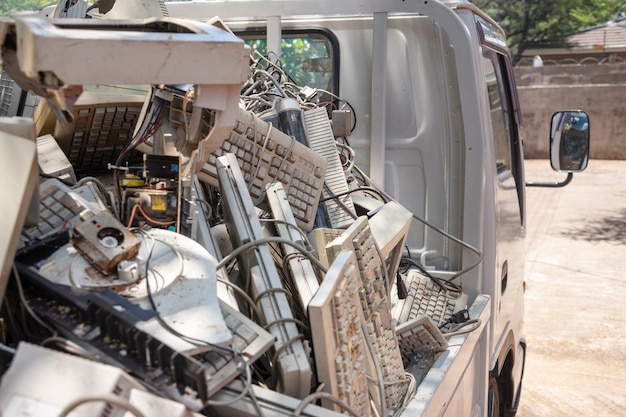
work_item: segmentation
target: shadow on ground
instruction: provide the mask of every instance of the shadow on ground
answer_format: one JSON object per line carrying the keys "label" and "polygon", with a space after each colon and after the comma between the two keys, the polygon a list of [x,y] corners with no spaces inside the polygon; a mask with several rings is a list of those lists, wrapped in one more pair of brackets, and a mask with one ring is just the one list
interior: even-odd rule
{"label": "shadow on ground", "polygon": [[589,222],[562,234],[574,240],[583,240],[591,242],[602,242],[620,244],[626,244],[626,208],[619,215]]}

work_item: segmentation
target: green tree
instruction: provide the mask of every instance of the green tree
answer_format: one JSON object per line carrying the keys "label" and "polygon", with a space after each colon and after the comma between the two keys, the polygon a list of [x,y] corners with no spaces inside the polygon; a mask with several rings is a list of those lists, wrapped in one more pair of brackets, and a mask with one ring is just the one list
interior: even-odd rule
{"label": "green tree", "polygon": [[623,16],[626,11],[626,4],[624,1],[616,0],[587,0],[580,6],[572,10],[570,15],[578,24],[578,28],[582,28],[589,27],[604,23],[613,19]]}
{"label": "green tree", "polygon": [[24,11],[29,10],[38,10],[46,6],[57,3],[53,0],[3,0],[0,4],[0,16],[6,16],[16,12]]}
{"label": "green tree", "polygon": [[491,16],[503,27],[509,40],[509,46],[515,59],[519,57],[527,46],[538,43],[549,43],[556,44],[563,43],[564,35],[580,29],[605,23],[626,11],[626,1],[622,0],[556,0],[552,1],[540,0],[474,0],[475,4]]}

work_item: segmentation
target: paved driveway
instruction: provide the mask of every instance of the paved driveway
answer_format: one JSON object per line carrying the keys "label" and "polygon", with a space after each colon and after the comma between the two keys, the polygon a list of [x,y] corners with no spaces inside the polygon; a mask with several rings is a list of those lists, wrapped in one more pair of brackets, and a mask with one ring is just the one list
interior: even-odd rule
{"label": "paved driveway", "polygon": [[[525,330],[529,346],[520,415],[526,417],[574,416],[624,416],[626,412],[626,161],[591,160],[587,171],[576,175],[568,187],[555,189],[529,187],[527,195],[528,218],[527,227],[526,301]],[[526,174],[527,180],[558,180],[566,175],[553,173],[547,160],[528,160]]]}

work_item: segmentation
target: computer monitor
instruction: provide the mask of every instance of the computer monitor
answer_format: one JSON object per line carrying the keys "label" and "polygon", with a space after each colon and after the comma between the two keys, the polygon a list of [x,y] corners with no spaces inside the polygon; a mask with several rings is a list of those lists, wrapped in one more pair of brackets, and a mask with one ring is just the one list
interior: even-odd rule
{"label": "computer monitor", "polygon": [[[0,305],[1,305],[13,262],[14,257],[18,247],[20,235],[33,199],[37,195],[38,175],[38,168],[34,125],[31,119],[23,118],[8,118],[0,117],[0,185],[5,203],[0,218],[2,234],[0,241],[0,258],[1,262],[0,277]],[[38,204],[35,205],[38,214]]]}

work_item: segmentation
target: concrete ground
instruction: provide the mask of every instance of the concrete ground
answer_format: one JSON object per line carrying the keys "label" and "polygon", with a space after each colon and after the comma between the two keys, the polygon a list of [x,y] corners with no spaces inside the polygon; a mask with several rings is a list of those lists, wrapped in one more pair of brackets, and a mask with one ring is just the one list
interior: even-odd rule
{"label": "concrete ground", "polygon": [[[586,171],[575,175],[569,186],[562,188],[543,188],[529,187],[527,194],[528,219],[527,223],[526,306],[525,334],[529,345],[520,412],[521,417],[562,417],[576,415],[619,417],[626,415],[626,161],[591,160]],[[552,172],[548,160],[527,160],[526,181],[557,181],[566,175]]]}

